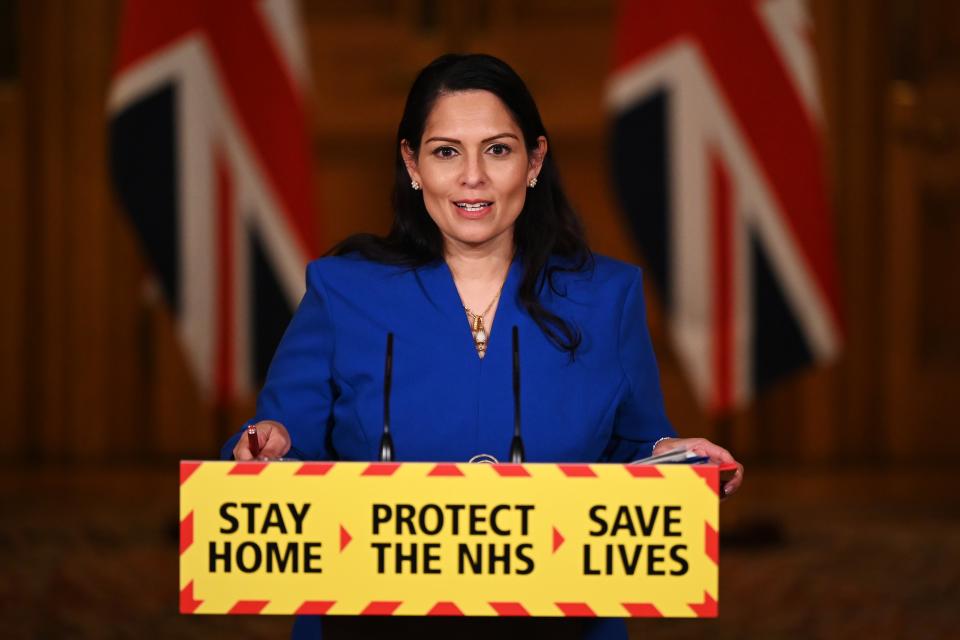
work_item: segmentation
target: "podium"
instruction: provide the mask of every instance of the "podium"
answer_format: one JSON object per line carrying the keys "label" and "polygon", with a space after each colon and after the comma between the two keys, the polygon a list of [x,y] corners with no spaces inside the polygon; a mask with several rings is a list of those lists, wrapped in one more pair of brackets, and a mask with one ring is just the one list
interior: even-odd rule
{"label": "podium", "polygon": [[187,614],[282,614],[442,616],[716,617],[718,609],[718,515],[719,473],[717,465],[523,464],[182,461],[180,467],[180,612]]}

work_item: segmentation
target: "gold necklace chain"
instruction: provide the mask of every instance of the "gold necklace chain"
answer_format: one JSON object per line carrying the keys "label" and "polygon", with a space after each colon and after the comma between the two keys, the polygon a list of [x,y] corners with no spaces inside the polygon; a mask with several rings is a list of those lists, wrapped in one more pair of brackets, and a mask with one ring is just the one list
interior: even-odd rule
{"label": "gold necklace chain", "polygon": [[484,357],[487,346],[488,338],[488,334],[483,322],[484,318],[498,299],[502,293],[506,278],[505,277],[500,289],[481,314],[474,314],[467,306],[463,306],[470,322],[471,332],[478,355],[481,359]]}

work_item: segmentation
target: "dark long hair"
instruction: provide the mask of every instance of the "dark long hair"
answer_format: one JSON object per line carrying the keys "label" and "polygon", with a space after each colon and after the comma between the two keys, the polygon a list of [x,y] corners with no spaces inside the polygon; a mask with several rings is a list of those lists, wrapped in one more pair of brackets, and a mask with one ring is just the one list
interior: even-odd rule
{"label": "dark long hair", "polygon": [[554,278],[558,272],[582,271],[593,267],[593,256],[587,244],[581,223],[563,190],[544,125],[532,96],[522,80],[506,63],[492,56],[481,54],[447,54],[436,59],[421,71],[411,87],[397,132],[394,187],[392,199],[394,212],[392,228],[385,237],[363,234],[351,236],[331,249],[330,254],[335,255],[357,252],[374,261],[417,267],[443,258],[442,235],[426,210],[422,194],[413,190],[401,152],[401,142],[406,141],[413,153],[417,154],[427,119],[439,95],[472,90],[490,91],[503,102],[521,130],[528,152],[535,150],[540,135],[548,139],[548,147],[535,188],[528,190],[524,206],[514,225],[514,243],[522,265],[522,274],[518,294],[519,303],[555,345],[573,357],[581,341],[580,330],[542,305],[539,295],[546,283],[556,295],[564,295],[555,286]]}

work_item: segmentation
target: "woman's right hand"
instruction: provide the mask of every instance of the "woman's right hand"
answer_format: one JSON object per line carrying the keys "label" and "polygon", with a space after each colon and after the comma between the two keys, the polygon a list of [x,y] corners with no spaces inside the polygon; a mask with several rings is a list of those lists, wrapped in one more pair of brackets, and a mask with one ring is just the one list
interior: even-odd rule
{"label": "woman's right hand", "polygon": [[[259,459],[281,458],[291,449],[291,438],[286,428],[280,422],[265,420],[255,424],[257,430],[260,449]],[[245,461],[253,460],[245,427],[241,436],[233,450],[234,460]]]}

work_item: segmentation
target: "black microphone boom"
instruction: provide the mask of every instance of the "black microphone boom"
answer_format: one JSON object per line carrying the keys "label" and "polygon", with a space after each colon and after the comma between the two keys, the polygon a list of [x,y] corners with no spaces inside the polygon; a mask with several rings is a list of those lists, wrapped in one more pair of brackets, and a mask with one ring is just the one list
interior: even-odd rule
{"label": "black microphone boom", "polygon": [[393,335],[391,331],[387,335],[385,362],[384,389],[383,430],[380,443],[379,462],[392,462],[394,458],[394,452],[393,443],[390,431],[390,402],[393,352]]}
{"label": "black microphone boom", "polygon": [[514,406],[514,432],[510,448],[510,462],[516,464],[522,464],[525,460],[524,448],[521,436],[520,397],[520,379],[519,346],[518,328],[515,324],[512,329],[513,365],[513,384]]}

